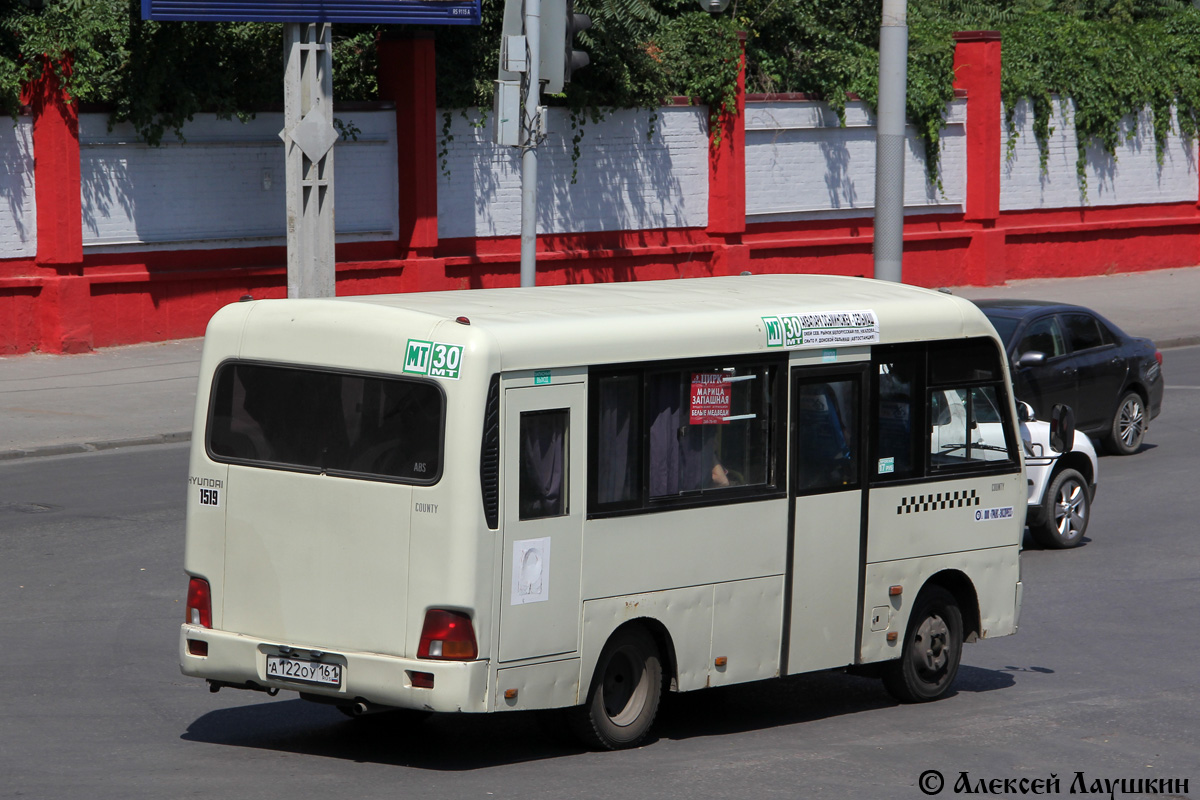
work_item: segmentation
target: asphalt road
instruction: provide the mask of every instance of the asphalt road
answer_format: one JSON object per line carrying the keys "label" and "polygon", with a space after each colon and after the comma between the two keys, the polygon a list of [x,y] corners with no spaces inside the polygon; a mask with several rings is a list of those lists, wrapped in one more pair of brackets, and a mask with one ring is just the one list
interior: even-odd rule
{"label": "asphalt road", "polygon": [[552,723],[533,715],[437,717],[415,727],[382,716],[348,721],[335,710],[294,699],[226,690],[214,695],[177,671],[177,634],[186,582],[181,570],[187,445],[171,445],[0,463],[0,797],[69,798],[256,797],[393,798],[693,798],[926,797],[916,783],[926,769],[943,773],[947,797],[963,771],[971,780],[1059,778],[1059,794],[1068,795],[1077,771],[1093,779],[1188,779],[1190,796],[1200,796],[1200,645],[1193,633],[1200,616],[1200,537],[1196,536],[1196,471],[1200,449],[1200,347],[1166,351],[1167,392],[1164,413],[1152,426],[1144,451],[1130,458],[1105,457],[1089,537],[1076,551],[1027,550],[1023,557],[1025,604],[1018,635],[968,645],[954,695],[932,705],[899,706],[873,680],[832,673],[669,697],[649,746],[611,755],[583,752]]}

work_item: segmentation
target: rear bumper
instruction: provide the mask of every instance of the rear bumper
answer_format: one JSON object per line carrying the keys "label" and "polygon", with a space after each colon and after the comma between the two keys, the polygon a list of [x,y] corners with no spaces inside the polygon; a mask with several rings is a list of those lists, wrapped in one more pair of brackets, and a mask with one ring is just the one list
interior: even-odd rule
{"label": "rear bumper", "polygon": [[[264,641],[258,638],[185,624],[181,628],[178,652],[183,675],[236,685],[305,692],[351,703],[362,700],[381,705],[439,712],[483,712],[488,710],[488,681],[489,665],[488,661],[452,662],[410,659],[370,653],[321,651],[319,657],[307,648],[290,648],[289,657],[336,663],[342,665],[342,684],[337,687],[268,678],[265,671],[267,655],[282,655],[287,643]],[[417,688],[412,685],[413,672],[433,675],[433,688]],[[188,639],[207,642],[208,656],[191,655],[188,646]]]}

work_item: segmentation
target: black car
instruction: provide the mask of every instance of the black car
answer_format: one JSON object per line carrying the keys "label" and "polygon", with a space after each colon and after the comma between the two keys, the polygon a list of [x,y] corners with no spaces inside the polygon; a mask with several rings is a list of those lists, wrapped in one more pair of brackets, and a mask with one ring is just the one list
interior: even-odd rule
{"label": "black car", "polygon": [[1011,362],[1016,397],[1032,405],[1039,419],[1048,419],[1053,405],[1064,402],[1074,410],[1077,429],[1101,441],[1112,453],[1131,454],[1139,450],[1150,421],[1160,413],[1164,387],[1161,354],[1150,339],[1129,336],[1098,313],[1075,305],[1033,300],[975,300],[1002,338]]}

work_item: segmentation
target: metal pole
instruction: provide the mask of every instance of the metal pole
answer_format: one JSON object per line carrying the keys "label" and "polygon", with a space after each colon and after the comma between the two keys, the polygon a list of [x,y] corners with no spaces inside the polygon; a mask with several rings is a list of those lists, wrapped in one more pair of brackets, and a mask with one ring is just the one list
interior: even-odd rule
{"label": "metal pole", "polygon": [[902,283],[902,266],[904,209],[905,125],[908,31],[906,19],[908,0],[883,0],[880,36],[879,97],[878,101],[874,241],[874,278]]}
{"label": "metal pole", "polygon": [[524,287],[536,286],[537,193],[537,147],[540,124],[540,0],[525,0],[525,33],[528,50],[528,67],[525,77],[524,107],[522,131],[522,183],[520,285]]}
{"label": "metal pole", "polygon": [[285,65],[285,93],[284,128],[279,134],[285,145],[286,161],[285,185],[287,218],[287,281],[289,298],[331,297],[335,295],[333,145],[338,137],[332,125],[332,90],[331,25],[287,23],[284,27]]}

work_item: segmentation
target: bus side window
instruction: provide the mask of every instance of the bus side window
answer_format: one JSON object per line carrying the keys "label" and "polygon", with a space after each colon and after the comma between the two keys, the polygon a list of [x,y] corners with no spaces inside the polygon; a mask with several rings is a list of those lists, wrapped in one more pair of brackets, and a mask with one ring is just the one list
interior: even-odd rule
{"label": "bus side window", "polygon": [[785,491],[778,483],[784,475],[786,390],[782,357],[773,360],[742,358],[720,361],[714,359],[629,365],[590,373],[588,394],[587,453],[588,513],[601,515],[634,513],[688,505],[748,500]]}
{"label": "bus side window", "polygon": [[1004,415],[1001,409],[1007,405],[1007,397],[1003,394],[1004,384],[1000,350],[992,340],[977,339],[964,341],[933,343],[929,346],[930,364],[928,397],[930,414],[929,465],[930,473],[994,466],[999,462],[1017,462],[1017,456],[1010,447]]}
{"label": "bus side window", "polygon": [[706,488],[706,481],[714,468],[715,455],[704,452],[703,430],[693,436],[688,421],[688,399],[684,394],[686,389],[681,372],[673,371],[651,376],[648,385],[649,454],[650,480],[649,493],[651,498],[677,495]]}
{"label": "bus side window", "polygon": [[569,409],[555,409],[546,411],[525,412],[520,415],[520,431],[519,518],[525,520],[567,515],[567,492],[568,484],[567,465],[569,422]]}
{"label": "bus side window", "polygon": [[640,375],[618,375],[597,379],[595,404],[597,409],[595,423],[598,429],[595,438],[596,462],[594,468],[595,502],[607,505],[632,502],[640,499],[641,475],[641,430],[639,389]]}
{"label": "bus side window", "polygon": [[877,477],[905,477],[913,472],[913,397],[915,386],[916,364],[914,360],[896,361],[878,363],[877,385],[876,446],[877,460],[873,474]]}
{"label": "bus side window", "polygon": [[649,425],[649,496],[653,499],[717,489],[767,485],[769,478],[772,391],[775,369],[763,366],[731,367],[699,365],[651,375],[647,383],[647,414]]}
{"label": "bus side window", "polygon": [[858,399],[856,382],[848,380],[840,380],[799,386],[796,400],[797,460],[797,491],[803,493],[850,487],[858,483]]}

